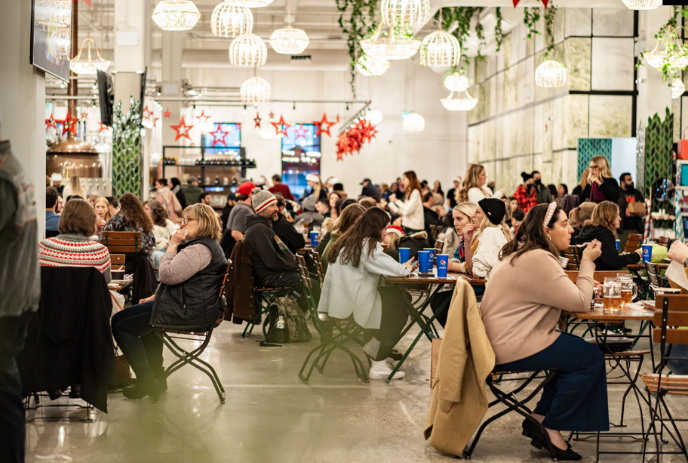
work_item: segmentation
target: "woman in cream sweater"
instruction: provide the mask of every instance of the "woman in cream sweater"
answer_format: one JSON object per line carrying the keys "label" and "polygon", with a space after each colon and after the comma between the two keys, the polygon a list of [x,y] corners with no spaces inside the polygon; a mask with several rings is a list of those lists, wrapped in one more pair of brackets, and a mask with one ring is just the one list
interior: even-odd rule
{"label": "woman in cream sweater", "polygon": [[544,425],[547,434],[528,420],[523,421],[523,434],[531,438],[534,446],[547,448],[548,441],[552,442],[555,453],[552,457],[561,460],[578,460],[582,457],[568,447],[559,431],[579,431],[584,432],[607,431],[609,427],[607,391],[604,356],[596,345],[555,329],[562,310],[573,312],[589,312],[593,291],[594,260],[601,255],[600,242],[594,241],[583,251],[577,283],[573,283],[564,272],[558,259],[560,251],[568,248],[573,231],[563,210],[556,203],[538,205],[530,210],[513,241],[503,248],[500,262],[492,269],[491,277],[481,304],[483,322],[496,356],[496,371],[524,371],[558,369],[557,377],[545,387],[540,401],[531,416]]}
{"label": "woman in cream sweater", "polygon": [[424,210],[423,203],[421,196],[421,186],[416,174],[413,170],[403,173],[403,183],[405,191],[404,202],[398,200],[394,194],[390,195],[388,204],[391,211],[395,213],[403,216],[402,221],[404,234],[411,234],[420,232],[425,230]]}

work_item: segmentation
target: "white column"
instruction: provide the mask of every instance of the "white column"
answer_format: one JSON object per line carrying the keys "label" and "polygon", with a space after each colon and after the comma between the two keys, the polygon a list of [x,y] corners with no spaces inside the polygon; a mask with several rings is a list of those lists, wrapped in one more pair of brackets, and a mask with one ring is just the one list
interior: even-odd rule
{"label": "white column", "polygon": [[0,111],[2,115],[0,122],[0,140],[10,140],[14,154],[22,164],[30,182],[34,185],[39,231],[45,230],[45,177],[46,173],[45,140],[45,79],[44,72],[34,68],[29,62],[31,30],[31,2],[22,0],[3,1],[2,15],[0,13],[0,63]]}

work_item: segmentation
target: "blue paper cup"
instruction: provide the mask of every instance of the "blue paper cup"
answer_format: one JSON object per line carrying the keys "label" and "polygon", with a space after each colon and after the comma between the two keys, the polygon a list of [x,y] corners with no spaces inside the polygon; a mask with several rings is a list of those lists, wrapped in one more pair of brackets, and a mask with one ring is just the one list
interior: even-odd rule
{"label": "blue paper cup", "polygon": [[616,242],[616,248],[617,252],[619,252],[620,246],[620,240],[617,239]]}
{"label": "blue paper cup", "polygon": [[318,244],[319,232],[315,231],[311,231],[310,234],[311,247],[316,247]]}
{"label": "blue paper cup", "polygon": [[643,244],[642,246],[642,250],[643,262],[651,262],[652,252],[652,245],[650,244]]}
{"label": "blue paper cup", "polygon": [[449,255],[445,255],[439,254],[441,255],[437,255],[437,278],[446,278],[447,276],[448,267]]}
{"label": "blue paper cup", "polygon": [[399,249],[400,263],[404,264],[410,260],[410,248],[406,247],[402,247],[400,248]]}
{"label": "blue paper cup", "polygon": [[424,248],[424,251],[426,251],[430,253],[429,262],[429,267],[431,271],[434,265],[435,249],[433,248]]}
{"label": "blue paper cup", "polygon": [[431,270],[431,266],[430,268],[429,263],[430,253],[426,251],[419,251],[418,253],[419,269],[421,273],[429,273]]}

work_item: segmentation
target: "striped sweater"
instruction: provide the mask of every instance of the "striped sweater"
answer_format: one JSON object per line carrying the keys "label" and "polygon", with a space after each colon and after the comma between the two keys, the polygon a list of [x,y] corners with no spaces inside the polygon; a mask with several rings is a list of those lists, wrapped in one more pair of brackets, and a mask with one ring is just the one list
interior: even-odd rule
{"label": "striped sweater", "polygon": [[43,240],[39,244],[40,265],[51,267],[94,267],[103,273],[108,283],[111,281],[111,262],[108,250],[105,246],[82,235],[71,235],[61,234],[56,237]]}

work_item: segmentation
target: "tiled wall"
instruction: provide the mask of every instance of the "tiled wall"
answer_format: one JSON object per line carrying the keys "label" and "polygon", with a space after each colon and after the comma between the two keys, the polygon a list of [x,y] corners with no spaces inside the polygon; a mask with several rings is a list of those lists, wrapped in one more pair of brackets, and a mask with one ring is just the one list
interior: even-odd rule
{"label": "tiled wall", "polygon": [[[510,195],[521,182],[520,172],[538,170],[543,173],[543,183],[566,183],[571,190],[577,183],[577,141],[579,137],[603,138],[630,137],[632,133],[632,95],[609,95],[604,92],[633,91],[633,32],[634,17],[632,11],[625,9],[586,9],[560,8],[555,17],[553,59],[564,63],[568,70],[567,87],[553,89],[540,88],[535,85],[535,69],[542,63],[546,45],[542,34],[527,40],[525,25],[519,24],[505,37],[501,51],[483,61],[474,61],[469,71],[474,83],[469,93],[479,98],[479,104],[469,114],[468,145],[468,162],[485,164],[490,178],[495,180],[497,188],[505,188]],[[537,30],[545,30],[542,18]]]}

